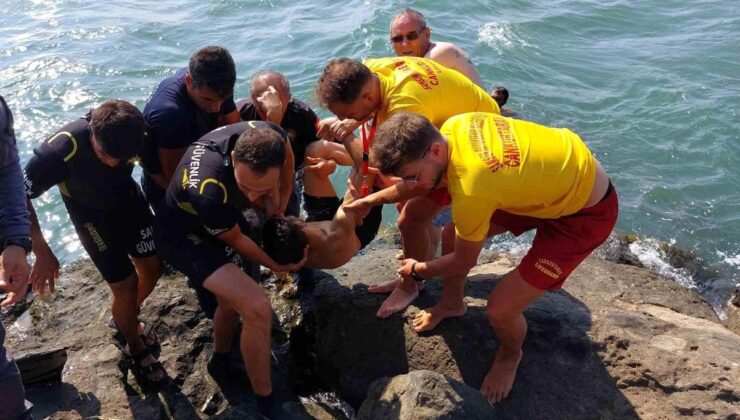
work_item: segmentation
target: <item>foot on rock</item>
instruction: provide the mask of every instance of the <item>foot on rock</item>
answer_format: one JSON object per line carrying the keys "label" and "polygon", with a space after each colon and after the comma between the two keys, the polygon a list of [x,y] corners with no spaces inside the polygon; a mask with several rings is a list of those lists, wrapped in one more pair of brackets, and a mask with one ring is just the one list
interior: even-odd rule
{"label": "foot on rock", "polygon": [[376,294],[389,293],[393,291],[397,287],[400,282],[398,278],[385,283],[374,285],[368,287],[368,292],[371,293]]}
{"label": "foot on rock", "polygon": [[390,316],[394,313],[402,311],[414,301],[418,297],[419,291],[418,287],[415,286],[413,290],[407,290],[402,287],[400,283],[399,283],[398,287],[396,287],[388,298],[382,304],[376,315],[380,318],[386,318]]}
{"label": "foot on rock", "polygon": [[522,358],[522,349],[512,350],[506,350],[500,347],[491,367],[485,378],[481,387],[481,392],[486,399],[491,403],[498,403],[508,396],[512,388],[516,376],[516,372]]}
{"label": "foot on rock", "polygon": [[420,311],[415,317],[412,322],[413,328],[417,333],[431,330],[437,327],[440,322],[447,318],[463,316],[467,311],[467,307],[463,301],[460,305],[453,308],[443,306],[439,304],[429,309]]}

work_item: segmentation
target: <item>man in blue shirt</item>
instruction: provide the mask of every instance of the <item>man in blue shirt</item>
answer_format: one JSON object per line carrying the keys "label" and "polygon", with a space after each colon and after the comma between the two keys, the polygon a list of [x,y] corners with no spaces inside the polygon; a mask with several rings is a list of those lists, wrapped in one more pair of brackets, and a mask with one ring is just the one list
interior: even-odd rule
{"label": "man in blue shirt", "polygon": [[234,61],[226,49],[216,46],[209,46],[196,51],[191,57],[187,68],[180,69],[173,75],[162,81],[152,95],[144,109],[144,116],[147,124],[148,138],[142,160],[145,171],[141,181],[142,188],[151,206],[155,211],[164,197],[165,192],[174,171],[189,145],[217,127],[241,121],[233,99],[233,93],[236,76]]}
{"label": "man in blue shirt", "polygon": [[[3,307],[13,304],[25,296],[28,284],[29,272],[26,256],[31,249],[30,228],[22,173],[19,161],[13,127],[12,115],[3,98],[0,95],[0,198],[0,251],[2,251],[2,262],[0,266],[0,289],[9,295],[0,303]],[[5,331],[0,323],[0,395],[2,399],[0,406],[0,419],[22,419],[31,418],[31,404],[25,400],[24,391],[19,371],[11,355],[4,347]]]}

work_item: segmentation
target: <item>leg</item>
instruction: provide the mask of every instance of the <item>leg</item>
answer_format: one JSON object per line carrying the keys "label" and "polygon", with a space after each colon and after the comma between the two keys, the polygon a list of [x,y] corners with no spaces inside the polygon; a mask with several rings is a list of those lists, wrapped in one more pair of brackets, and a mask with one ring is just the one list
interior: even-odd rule
{"label": "leg", "polygon": [[[146,345],[139,335],[139,322],[137,318],[138,309],[137,302],[137,293],[138,279],[136,274],[133,274],[121,281],[109,284],[113,295],[112,310],[113,318],[118,327],[126,340],[129,351],[132,355],[140,353],[146,349]],[[164,378],[164,373],[161,369],[148,376],[150,380],[158,381]],[[157,361],[153,356],[147,356],[141,363],[141,367],[146,367]]]}
{"label": "leg", "polygon": [[236,265],[231,262],[222,266],[210,275],[203,283],[204,287],[216,295],[219,299],[233,307],[243,319],[244,325],[242,329],[240,340],[240,347],[252,388],[257,396],[269,396],[272,392],[270,373],[270,345],[271,309],[270,302],[260,287]]}
{"label": "leg", "polygon": [[137,258],[131,258],[136,271],[138,279],[137,294],[137,308],[140,308],[144,300],[150,295],[158,280],[164,274],[164,266],[159,256],[155,255],[153,256]]}
{"label": "leg", "polygon": [[522,316],[524,309],[544,292],[525,282],[517,268],[504,276],[489,297],[487,307],[489,320],[500,341],[500,346],[491,367],[482,384],[481,391],[488,400],[493,403],[498,402],[507,397],[513,385],[517,369],[522,357],[522,347],[527,331],[526,319]]}
{"label": "leg", "polygon": [[[413,320],[413,324],[415,331],[420,332],[432,330],[443,320],[447,318],[462,316],[467,312],[467,307],[464,301],[464,291],[466,276],[451,276],[443,279],[443,290],[439,302],[432,308],[420,311]],[[455,233],[454,224],[447,224],[442,233],[442,253],[443,255],[454,251],[454,247]],[[489,228],[488,237],[494,236],[507,231],[505,228],[492,223]]]}
{"label": "leg", "polygon": [[239,313],[228,303],[222,299],[217,297],[218,304],[213,319],[214,353],[219,353],[224,354],[230,351],[233,339],[239,327]]}
{"label": "leg", "polygon": [[[429,309],[420,311],[413,320],[413,326],[415,331],[420,332],[431,330],[435,328],[443,320],[447,318],[462,316],[467,312],[467,307],[464,301],[465,276],[451,276],[443,279],[443,290],[442,295],[438,303],[433,307]],[[450,253],[454,251],[455,232],[453,224],[449,224],[442,230],[442,255]]]}
{"label": "leg", "polygon": [[20,374],[16,364],[11,355],[4,346],[5,332],[3,325],[0,323],[0,395],[4,401],[0,405],[0,418],[5,419],[24,419],[31,418],[31,403],[25,400],[25,393]]}
{"label": "leg", "polygon": [[[399,227],[401,231],[404,248],[404,254],[406,258],[411,258],[421,261],[426,261],[430,259],[430,241],[428,233],[428,227],[434,217],[439,211],[441,207],[427,197],[418,197],[409,201],[404,207],[399,218]],[[378,317],[385,318],[406,308],[418,295],[420,286],[414,281],[399,281],[391,294],[383,303],[377,313]],[[377,288],[369,291],[377,293]]]}

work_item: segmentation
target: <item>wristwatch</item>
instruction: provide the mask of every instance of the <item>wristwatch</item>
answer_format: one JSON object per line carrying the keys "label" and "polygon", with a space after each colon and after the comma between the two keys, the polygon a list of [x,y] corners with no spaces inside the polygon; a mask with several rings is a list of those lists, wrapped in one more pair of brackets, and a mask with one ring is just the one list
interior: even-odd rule
{"label": "wristwatch", "polygon": [[411,272],[410,274],[413,280],[417,282],[420,282],[425,280],[416,272],[415,267],[417,263],[418,262],[416,262],[412,264],[411,268]]}
{"label": "wristwatch", "polygon": [[14,237],[6,240],[0,244],[0,251],[4,251],[7,246],[13,245],[18,246],[24,249],[27,254],[31,252],[32,248],[32,240],[28,237]]}

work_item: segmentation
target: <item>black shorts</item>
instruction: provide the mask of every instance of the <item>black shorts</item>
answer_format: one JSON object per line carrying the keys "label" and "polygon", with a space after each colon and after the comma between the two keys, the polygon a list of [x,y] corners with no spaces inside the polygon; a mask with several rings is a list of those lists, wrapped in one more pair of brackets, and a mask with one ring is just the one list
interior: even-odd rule
{"label": "black shorts", "polygon": [[[306,222],[332,220],[343,201],[336,197],[317,197],[303,193],[304,207],[308,215]],[[382,221],[382,205],[378,205],[373,207],[363,221],[363,224],[355,228],[355,233],[361,244],[361,249],[367,246],[376,236]]]}
{"label": "black shorts", "polygon": [[107,283],[116,283],[124,280],[136,271],[129,257],[140,258],[152,256],[157,254],[153,236],[153,215],[141,191],[137,185],[137,193],[130,199],[116,205],[113,209],[103,210],[86,206],[69,199],[63,200],[81,243]]}
{"label": "black shorts", "polygon": [[[216,238],[206,233],[195,233],[184,231],[180,226],[172,226],[165,221],[166,217],[155,218],[154,234],[155,242],[163,259],[188,277],[188,286],[195,290],[201,308],[209,318],[213,318],[218,303],[215,295],[203,286],[203,282],[218,269],[229,263],[234,263],[255,280],[259,282],[259,265],[250,263],[242,258],[235,250]],[[239,226],[245,234],[258,243],[261,230],[261,226]],[[250,224],[261,223],[261,219],[257,217],[246,220]]]}

